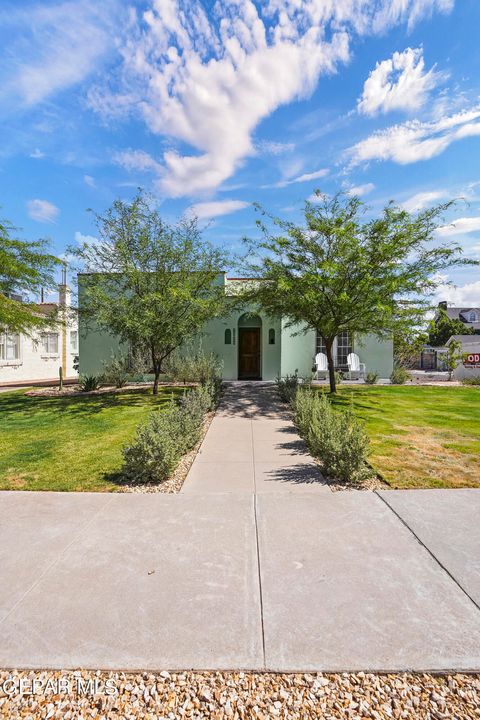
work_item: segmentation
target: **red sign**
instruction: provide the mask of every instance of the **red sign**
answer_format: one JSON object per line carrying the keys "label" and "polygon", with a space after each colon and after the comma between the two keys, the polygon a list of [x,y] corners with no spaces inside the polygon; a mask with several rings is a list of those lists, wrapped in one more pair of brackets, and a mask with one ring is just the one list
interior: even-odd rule
{"label": "red sign", "polygon": [[466,367],[475,367],[480,366],[480,353],[469,353],[464,355],[463,361],[463,365]]}

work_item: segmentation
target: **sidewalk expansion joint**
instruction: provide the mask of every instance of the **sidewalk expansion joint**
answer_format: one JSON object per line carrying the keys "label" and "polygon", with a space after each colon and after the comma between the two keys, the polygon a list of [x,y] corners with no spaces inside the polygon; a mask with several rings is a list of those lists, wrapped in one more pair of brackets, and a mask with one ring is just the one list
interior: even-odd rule
{"label": "sidewalk expansion joint", "polygon": [[408,524],[400,514],[390,504],[386,499],[375,490],[374,492],[380,500],[382,500],[391,511],[414,537],[421,546],[425,549],[435,562],[449,577],[461,591],[472,603],[476,608],[476,609],[480,611],[480,605],[465,589],[456,578],[422,540],[418,535]]}
{"label": "sidewalk expansion joint", "polygon": [[253,421],[250,419],[251,431],[252,449],[253,471],[254,490],[253,497],[254,513],[255,535],[257,561],[258,575],[259,595],[260,617],[262,644],[263,669],[266,670],[266,657],[265,640],[264,617],[263,594],[261,572],[261,566],[259,540],[258,526],[257,509],[256,475],[255,466],[255,456],[253,430]]}

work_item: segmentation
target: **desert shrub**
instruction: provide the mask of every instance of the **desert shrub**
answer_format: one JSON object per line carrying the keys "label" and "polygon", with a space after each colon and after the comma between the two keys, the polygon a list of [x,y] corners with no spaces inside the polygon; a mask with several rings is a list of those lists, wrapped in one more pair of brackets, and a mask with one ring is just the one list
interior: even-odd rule
{"label": "desert shrub", "polygon": [[206,353],[201,350],[195,353],[187,353],[175,352],[170,355],[165,366],[165,371],[170,378],[178,382],[198,382],[202,384],[213,381],[218,381],[222,376],[223,372],[223,363],[215,353]]}
{"label": "desert shrub", "polygon": [[373,385],[377,383],[379,375],[377,372],[368,372],[366,375],[365,379],[365,383],[371,385]]}
{"label": "desert shrub", "polygon": [[118,356],[112,355],[109,361],[104,363],[104,369],[101,377],[104,384],[113,385],[117,388],[122,388],[127,384],[130,372],[130,361],[127,356],[119,355]]}
{"label": "desert shrub", "polygon": [[193,448],[200,438],[205,414],[216,405],[217,391],[215,382],[208,382],[186,392],[176,403],[173,399],[167,409],[153,411],[146,422],[139,427],[132,443],[124,448],[123,453],[124,461],[123,476],[136,482],[153,483],[163,482],[171,475],[183,455]]}
{"label": "desert shrub", "polygon": [[275,381],[277,390],[282,400],[287,403],[293,403],[300,385],[300,379],[296,373],[292,375],[287,375],[284,377],[277,376]]}
{"label": "desert shrub", "polygon": [[96,390],[100,387],[100,379],[93,375],[82,375],[79,379],[79,385],[82,392],[88,392]]}
{"label": "desert shrub", "polygon": [[461,383],[464,385],[471,386],[480,386],[480,376],[474,376],[470,377],[466,377],[461,379]]}
{"label": "desert shrub", "polygon": [[409,373],[404,367],[400,365],[396,365],[393,369],[390,376],[390,380],[391,384],[398,385],[406,384],[405,383],[409,378]]}
{"label": "desert shrub", "polygon": [[177,465],[186,447],[181,418],[182,412],[179,406],[173,402],[168,409],[152,411],[146,423],[140,426],[132,443],[124,448],[123,453],[124,462],[123,473],[126,478],[142,483],[157,483],[166,480],[171,474]]}
{"label": "desert shrub", "polygon": [[321,460],[324,472],[329,477],[343,482],[354,483],[359,482],[370,474],[366,461],[369,449],[369,441],[365,429],[355,416],[351,406],[347,411],[334,409],[326,394],[322,393],[300,390],[296,396],[294,405],[295,421],[300,433],[305,439],[312,454]]}

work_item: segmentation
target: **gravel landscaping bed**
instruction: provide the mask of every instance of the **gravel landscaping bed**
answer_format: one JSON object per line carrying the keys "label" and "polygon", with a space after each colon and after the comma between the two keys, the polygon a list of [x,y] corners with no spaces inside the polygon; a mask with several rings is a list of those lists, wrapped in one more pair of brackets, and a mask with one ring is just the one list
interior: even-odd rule
{"label": "gravel landscaping bed", "polygon": [[[411,718],[417,720],[476,719],[480,718],[480,675],[461,674],[434,676],[427,674],[393,674],[383,675],[364,673],[326,674],[218,673],[157,673],[127,674],[110,672],[0,671],[0,718],[65,718],[141,718],[173,720],[184,718],[203,718],[212,720],[286,718],[290,720],[316,718]],[[54,692],[38,692],[34,694],[8,694],[2,688],[9,677],[17,684],[24,677],[28,688],[35,679],[38,687],[45,687],[49,680]],[[96,695],[84,691],[88,680],[97,681],[99,690]],[[68,693],[55,693],[60,678],[72,688]],[[117,689],[111,696],[104,691],[107,680]],[[9,693],[13,687],[11,682],[5,686]]]}

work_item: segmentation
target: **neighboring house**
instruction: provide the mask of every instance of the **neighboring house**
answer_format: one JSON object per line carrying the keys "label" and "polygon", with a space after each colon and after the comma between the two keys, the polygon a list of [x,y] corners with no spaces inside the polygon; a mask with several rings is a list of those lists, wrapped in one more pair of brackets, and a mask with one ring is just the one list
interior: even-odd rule
{"label": "neighboring house", "polygon": [[453,373],[453,378],[457,380],[474,376],[480,376],[480,335],[453,335],[446,344],[448,350],[448,347],[452,341],[456,341],[460,343],[463,354],[463,358]]}
{"label": "neighboring house", "polygon": [[[306,376],[311,373],[316,353],[324,350],[322,341],[312,330],[296,335],[297,328],[287,328],[283,318],[271,318],[251,307],[246,307],[226,317],[214,319],[205,325],[198,342],[205,352],[213,352],[223,361],[223,377],[227,380],[245,379],[254,380],[273,380],[277,377],[295,373]],[[389,378],[393,367],[393,343],[389,340],[380,340],[372,335],[349,337],[348,333],[342,333],[335,341],[334,353],[337,369],[347,370],[347,355],[353,351],[358,354],[367,371],[377,372],[381,378]],[[122,351],[118,339],[107,333],[85,328],[80,319],[79,347],[80,373],[85,374],[100,374],[112,355]],[[227,278],[224,272],[221,278],[227,296],[235,296],[235,290],[244,278]],[[81,305],[81,290],[82,278],[79,274],[79,296]]]}
{"label": "neighboring house", "polygon": [[78,373],[74,368],[74,361],[78,354],[78,325],[76,316],[70,308],[70,289],[64,284],[59,286],[59,299],[57,303],[45,302],[37,304],[38,314],[49,314],[54,310],[59,309],[59,315],[64,315],[66,321],[53,324],[48,330],[41,331],[29,336],[0,330],[0,385],[6,385],[18,383],[25,384],[29,382],[58,380],[60,367],[63,367],[63,375],[65,379],[76,378]]}
{"label": "neighboring house", "polygon": [[[446,312],[450,320],[458,320],[464,323],[468,327],[473,329],[476,334],[480,334],[480,307],[448,307],[446,302],[444,301],[439,303],[438,307]],[[439,315],[437,314],[434,319],[435,321]]]}

